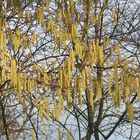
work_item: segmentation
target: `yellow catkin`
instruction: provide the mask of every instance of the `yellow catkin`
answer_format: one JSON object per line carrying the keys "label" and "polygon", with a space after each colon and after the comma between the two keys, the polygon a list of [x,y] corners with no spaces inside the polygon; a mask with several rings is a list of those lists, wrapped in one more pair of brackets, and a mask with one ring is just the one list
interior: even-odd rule
{"label": "yellow catkin", "polygon": [[[67,40],[64,30],[63,33],[63,37],[62,44],[63,48],[67,49],[66,48],[66,40]],[[59,47],[60,49],[60,46]]]}
{"label": "yellow catkin", "polygon": [[75,51],[78,56],[79,51],[79,47],[80,45],[78,41],[75,41]]}
{"label": "yellow catkin", "polygon": [[22,75],[23,74],[19,73],[17,75],[17,95],[20,100],[21,100],[21,96],[22,88],[22,81],[21,83],[22,79]]}
{"label": "yellow catkin", "polygon": [[17,78],[16,65],[16,60],[15,59],[11,59],[11,78],[13,86],[16,87],[17,83]]}
{"label": "yellow catkin", "polygon": [[96,25],[96,17],[94,15],[91,17],[91,21],[93,25]]}
{"label": "yellow catkin", "polygon": [[47,119],[51,118],[50,117],[50,110],[49,103],[47,97],[44,98],[44,103],[46,115]]}
{"label": "yellow catkin", "polygon": [[27,103],[26,99],[22,98],[23,109],[25,110],[27,107]]}
{"label": "yellow catkin", "polygon": [[83,58],[83,45],[80,45],[79,48],[79,56],[82,60]]}
{"label": "yellow catkin", "polygon": [[83,48],[82,43],[78,42],[80,41],[75,41],[75,51],[78,56],[82,59],[83,55]]}
{"label": "yellow catkin", "polygon": [[32,44],[36,45],[35,44],[37,40],[37,37],[35,33],[33,32],[31,39]]}
{"label": "yellow catkin", "polygon": [[45,66],[43,68],[43,76],[44,82],[47,86],[48,82],[48,78],[47,73]]}
{"label": "yellow catkin", "polygon": [[35,133],[33,128],[32,131],[32,140],[35,140]]}
{"label": "yellow catkin", "polygon": [[19,29],[16,29],[15,35],[13,39],[14,49],[16,52],[19,50],[20,44],[20,33]]}
{"label": "yellow catkin", "polygon": [[70,103],[71,103],[71,98],[70,89],[68,87],[67,92],[67,102]]}
{"label": "yellow catkin", "polygon": [[73,51],[71,51],[70,54],[71,68],[72,72],[74,69],[74,64],[75,52]]}
{"label": "yellow catkin", "polygon": [[23,41],[24,49],[26,49],[29,45],[29,40],[28,36],[24,36],[22,40]]}
{"label": "yellow catkin", "polygon": [[116,53],[120,53],[120,45],[119,44],[115,44],[115,51]]}
{"label": "yellow catkin", "polygon": [[103,52],[103,48],[99,46],[98,49],[98,61],[101,66],[104,60]]}
{"label": "yellow catkin", "polygon": [[92,88],[94,84],[94,67],[91,71],[90,69],[89,78],[89,86]]}
{"label": "yellow catkin", "polygon": [[134,110],[132,104],[127,104],[127,108],[128,118],[131,123],[133,122],[134,118]]}
{"label": "yellow catkin", "polygon": [[65,88],[70,86],[69,83],[68,79],[68,75],[67,75],[65,70],[63,70],[63,84]]}
{"label": "yellow catkin", "polygon": [[67,78],[68,82],[68,87],[70,87],[71,77],[71,64],[70,60],[68,60],[67,65],[67,72],[68,80]]}
{"label": "yellow catkin", "polygon": [[97,56],[96,58],[97,54],[97,51],[96,46],[94,41],[92,41],[93,52],[93,56],[94,56],[92,59],[93,64],[95,64],[97,60]]}
{"label": "yellow catkin", "polygon": [[26,78],[24,78],[23,83],[23,88],[24,92],[26,92],[27,84]]}
{"label": "yellow catkin", "polygon": [[102,85],[100,80],[98,80],[96,84],[96,91],[97,95],[96,96],[98,100],[99,98],[99,101],[102,97]]}
{"label": "yellow catkin", "polygon": [[92,45],[92,41],[91,44],[89,46],[89,59],[91,64],[94,65],[95,63],[95,58],[94,60],[95,56],[94,51],[94,46]]}
{"label": "yellow catkin", "polygon": [[71,22],[71,18],[69,17],[71,17],[71,13],[69,12],[68,11],[66,18],[65,17],[66,21],[67,22]]}
{"label": "yellow catkin", "polygon": [[42,121],[44,117],[43,106],[41,103],[39,110],[39,114]]}
{"label": "yellow catkin", "polygon": [[47,130],[47,126],[44,122],[42,130],[44,134]]}
{"label": "yellow catkin", "polygon": [[118,65],[117,60],[114,64],[114,77],[115,87],[114,100],[116,105],[119,106],[120,106],[120,93],[118,79],[118,72],[117,63]]}
{"label": "yellow catkin", "polygon": [[110,40],[108,36],[104,38],[104,46],[105,48],[109,46]]}
{"label": "yellow catkin", "polygon": [[114,9],[112,12],[112,19],[113,23],[115,23],[116,25],[117,21],[117,13]]}
{"label": "yellow catkin", "polygon": [[4,82],[6,79],[6,74],[4,68],[2,68],[2,74],[1,72],[2,81]]}
{"label": "yellow catkin", "polygon": [[52,17],[50,17],[48,23],[47,31],[48,29],[48,31],[52,31],[53,27],[53,24]]}
{"label": "yellow catkin", "polygon": [[74,5],[73,0],[69,0],[70,8],[72,13],[74,13]]}
{"label": "yellow catkin", "polygon": [[119,44],[115,44],[115,52],[117,53],[118,57],[118,61],[121,62],[121,58],[120,45]]}
{"label": "yellow catkin", "polygon": [[138,86],[137,93],[140,100],[140,86]]}
{"label": "yellow catkin", "polygon": [[113,94],[113,100],[115,104],[116,107],[120,107],[121,98],[119,89],[118,91]]}
{"label": "yellow catkin", "polygon": [[4,33],[3,36],[3,51],[6,52],[7,47],[6,43],[7,45],[6,40],[6,33]]}
{"label": "yellow catkin", "polygon": [[4,70],[6,66],[6,62],[7,60],[5,56],[5,55],[4,51],[2,55],[1,54],[2,63],[2,67]]}
{"label": "yellow catkin", "polygon": [[127,74],[128,62],[127,61],[123,62],[125,63],[122,68],[122,81],[123,89],[125,92],[125,87],[127,84],[127,79],[128,75]]}
{"label": "yellow catkin", "polygon": [[97,20],[98,25],[102,24],[101,23],[102,14],[101,11],[98,15]]}
{"label": "yellow catkin", "polygon": [[44,27],[44,7],[43,6],[38,10],[38,14],[39,18],[38,17],[40,24],[41,22],[41,26]]}
{"label": "yellow catkin", "polygon": [[93,49],[92,44],[90,44],[89,47],[89,53],[92,57]]}
{"label": "yellow catkin", "polygon": [[58,36],[58,34],[57,27],[55,25],[53,30],[54,34],[54,48],[57,49]]}
{"label": "yellow catkin", "polygon": [[54,99],[54,111],[55,119],[58,120],[59,120],[59,114],[56,102],[56,99]]}
{"label": "yellow catkin", "polygon": [[137,95],[139,100],[140,100],[140,75],[139,73],[138,79],[136,81],[137,84],[135,85],[137,85],[136,88]]}
{"label": "yellow catkin", "polygon": [[38,91],[38,87],[37,82],[35,79],[33,82],[34,85],[34,89],[36,93]]}
{"label": "yellow catkin", "polygon": [[68,75],[70,81],[71,78],[71,60],[69,59],[67,63]]}
{"label": "yellow catkin", "polygon": [[103,0],[103,9],[106,9],[108,0]]}
{"label": "yellow catkin", "polygon": [[62,77],[63,73],[62,75],[62,70],[60,68],[59,73],[59,84],[61,89],[62,89],[63,83]]}
{"label": "yellow catkin", "polygon": [[130,94],[130,88],[127,84],[127,86],[125,86],[124,90],[125,88],[125,95],[127,101]]}
{"label": "yellow catkin", "polygon": [[63,112],[62,110],[62,106],[61,103],[62,105],[61,100],[59,97],[58,109],[59,111],[59,116],[61,116]]}
{"label": "yellow catkin", "polygon": [[62,96],[60,96],[60,104],[59,102],[61,110],[63,113],[65,109],[64,108],[64,100]]}
{"label": "yellow catkin", "polygon": [[9,28],[7,29],[8,33],[8,37],[10,41],[11,42],[12,42],[13,34],[12,35],[12,30]]}
{"label": "yellow catkin", "polygon": [[78,35],[79,37],[79,33],[77,29],[75,23],[73,26],[74,35],[77,36]]}
{"label": "yellow catkin", "polygon": [[60,131],[60,127],[58,127],[58,134],[59,140],[62,140],[62,136]]}
{"label": "yellow catkin", "polygon": [[20,42],[17,37],[15,37],[13,38],[14,50],[17,52],[18,51],[20,46]]}
{"label": "yellow catkin", "polygon": [[42,121],[44,118],[44,102],[42,101],[40,101],[39,112],[39,114]]}
{"label": "yellow catkin", "polygon": [[62,9],[62,16],[65,20],[66,16],[65,11],[66,10]]}
{"label": "yellow catkin", "polygon": [[[36,18],[39,22],[39,9],[37,8],[35,12]],[[25,16],[29,17],[26,15],[25,15]],[[26,12],[26,14],[27,14],[27,13]]]}
{"label": "yellow catkin", "polygon": [[67,131],[67,140],[71,140],[71,138],[70,131]]}
{"label": "yellow catkin", "polygon": [[32,95],[33,82],[29,77],[27,81],[27,86],[28,92]]}
{"label": "yellow catkin", "polygon": [[60,97],[62,94],[62,89],[60,88],[58,88],[58,96]]}
{"label": "yellow catkin", "polygon": [[19,29],[16,29],[15,36],[20,39],[20,33]]}
{"label": "yellow catkin", "polygon": [[75,34],[74,31],[74,26],[75,25],[71,24],[71,34],[73,38]]}
{"label": "yellow catkin", "polygon": [[118,73],[117,62],[115,62],[114,65],[114,77],[115,87],[118,88]]}
{"label": "yellow catkin", "polygon": [[2,50],[3,46],[3,32],[1,26],[0,28],[0,50]]}
{"label": "yellow catkin", "polygon": [[82,87],[84,91],[86,88],[86,73],[84,68],[82,71]]}
{"label": "yellow catkin", "polygon": [[45,3],[46,1],[46,8],[48,12],[49,10],[50,0],[46,0]]}
{"label": "yellow catkin", "polygon": [[93,111],[94,109],[94,104],[93,91],[91,89],[89,92],[89,102],[92,108]]}

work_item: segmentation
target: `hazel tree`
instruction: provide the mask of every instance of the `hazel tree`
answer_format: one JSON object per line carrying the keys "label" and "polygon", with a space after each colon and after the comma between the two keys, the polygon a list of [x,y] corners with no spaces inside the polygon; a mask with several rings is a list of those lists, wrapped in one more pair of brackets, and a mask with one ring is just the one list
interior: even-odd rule
{"label": "hazel tree", "polygon": [[[0,113],[2,129],[2,135],[5,135],[7,140],[11,139],[11,134],[13,139],[26,139],[31,136],[33,140],[46,137],[46,127],[55,125],[56,129],[51,128],[58,131],[59,139],[87,139],[89,140],[93,138],[97,140],[101,138],[108,139],[115,133],[121,135],[119,130],[121,126],[130,124],[131,127],[127,133],[130,133],[129,139],[135,139],[139,138],[139,131],[133,134],[134,128],[139,126],[138,119],[140,92],[140,70],[139,34],[139,2],[130,0],[126,1],[120,0],[115,1],[107,0],[44,0],[36,1],[28,0],[24,1],[16,0],[10,1],[0,1],[0,92]],[[56,137],[52,134],[48,134],[50,139]],[[73,132],[73,121],[76,125]],[[63,129],[67,133],[60,133]],[[69,116],[73,117],[72,123]],[[73,134],[76,130],[76,135]],[[65,120],[65,123],[61,120]]]}

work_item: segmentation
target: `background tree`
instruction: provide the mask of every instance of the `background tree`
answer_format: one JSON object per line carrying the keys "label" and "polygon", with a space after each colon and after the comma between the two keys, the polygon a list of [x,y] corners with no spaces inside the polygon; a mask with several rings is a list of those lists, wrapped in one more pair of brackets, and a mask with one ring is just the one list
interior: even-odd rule
{"label": "background tree", "polygon": [[140,3],[137,1],[129,0],[125,1],[121,0],[114,1],[108,0],[63,0],[47,1],[43,0],[39,1],[27,1],[14,0],[10,1],[0,1],[0,59],[1,64],[0,97],[0,114],[2,130],[1,135],[5,135],[7,140],[12,139],[41,139],[55,139],[58,135],[60,139],[107,139],[121,136],[128,139],[139,139],[139,113],[140,85],[140,72],[139,31],[140,30],[139,23],[139,7]]}

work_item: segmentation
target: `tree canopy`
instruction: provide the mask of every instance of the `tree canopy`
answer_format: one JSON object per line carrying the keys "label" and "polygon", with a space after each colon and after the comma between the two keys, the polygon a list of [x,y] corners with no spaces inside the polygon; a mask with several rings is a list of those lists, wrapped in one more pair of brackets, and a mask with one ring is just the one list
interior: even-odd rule
{"label": "tree canopy", "polygon": [[[4,1],[0,0],[0,135],[5,136],[7,140],[26,139],[55,139],[59,137],[60,140],[65,139],[88,140],[93,139],[98,140],[102,138],[107,140],[113,135],[117,137],[120,135],[128,139],[140,139],[140,134],[138,130],[140,126],[139,118],[140,94],[140,40],[139,36],[140,32],[140,2],[131,0],[78,0],[41,0],[37,1],[27,0],[10,0]],[[120,131],[124,132],[122,135]]]}

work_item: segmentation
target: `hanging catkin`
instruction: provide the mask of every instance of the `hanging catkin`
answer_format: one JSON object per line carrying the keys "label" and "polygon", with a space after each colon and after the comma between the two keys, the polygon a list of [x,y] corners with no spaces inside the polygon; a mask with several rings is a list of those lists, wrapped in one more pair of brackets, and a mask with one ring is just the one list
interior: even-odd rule
{"label": "hanging catkin", "polygon": [[63,85],[62,77],[63,73],[62,75],[62,70],[60,68],[59,73],[59,85],[61,90],[62,88],[62,83]]}
{"label": "hanging catkin", "polygon": [[60,131],[60,127],[58,127],[58,132],[59,140],[62,140],[61,132]]}
{"label": "hanging catkin", "polygon": [[59,114],[56,102],[56,99],[54,99],[54,112],[53,110],[55,117],[56,118],[54,119],[59,120]]}
{"label": "hanging catkin", "polygon": [[94,109],[94,104],[93,91],[91,89],[89,92],[89,102],[92,108],[92,112]]}
{"label": "hanging catkin", "polygon": [[84,91],[86,88],[86,73],[84,68],[82,71],[82,87]]}
{"label": "hanging catkin", "polygon": [[35,140],[35,133],[33,128],[32,131],[32,140]]}
{"label": "hanging catkin", "polygon": [[129,122],[130,120],[131,124],[134,119],[134,110],[132,104],[128,103],[127,106],[127,111]]}
{"label": "hanging catkin", "polygon": [[17,85],[17,73],[16,70],[17,72],[16,67],[16,60],[15,59],[11,59],[11,78],[13,86],[16,87]]}

